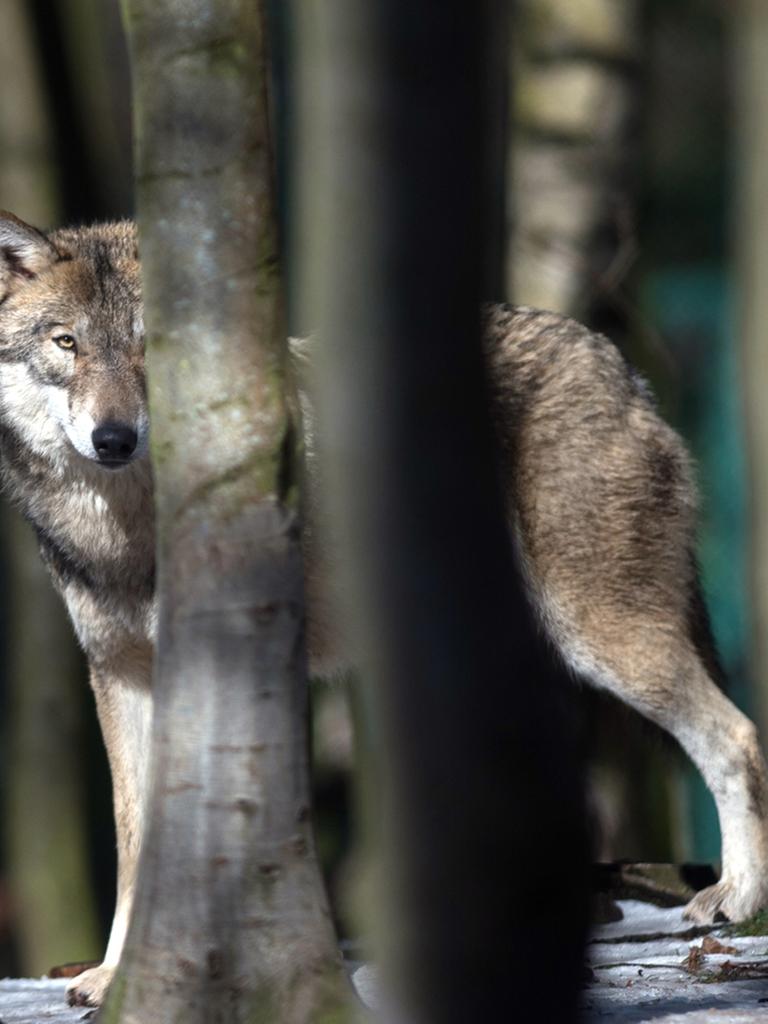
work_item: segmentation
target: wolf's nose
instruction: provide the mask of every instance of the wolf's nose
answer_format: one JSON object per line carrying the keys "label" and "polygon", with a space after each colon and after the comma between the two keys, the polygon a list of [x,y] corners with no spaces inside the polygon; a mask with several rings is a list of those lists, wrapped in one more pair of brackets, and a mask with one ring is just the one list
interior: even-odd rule
{"label": "wolf's nose", "polygon": [[131,428],[117,423],[107,423],[95,429],[92,433],[92,442],[95,450],[100,460],[106,462],[124,462],[130,459],[136,449],[137,441],[137,433]]}

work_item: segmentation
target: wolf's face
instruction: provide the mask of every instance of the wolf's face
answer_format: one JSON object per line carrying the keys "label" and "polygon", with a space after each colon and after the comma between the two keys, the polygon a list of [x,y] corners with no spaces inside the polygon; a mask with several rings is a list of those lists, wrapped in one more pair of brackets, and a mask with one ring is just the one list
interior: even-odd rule
{"label": "wolf's face", "polygon": [[0,214],[0,399],[4,420],[21,442],[49,459],[66,460],[75,453],[107,470],[120,469],[148,455],[148,422],[144,367],[144,346],[140,278],[135,229],[129,222],[56,232],[47,237],[8,214]]}

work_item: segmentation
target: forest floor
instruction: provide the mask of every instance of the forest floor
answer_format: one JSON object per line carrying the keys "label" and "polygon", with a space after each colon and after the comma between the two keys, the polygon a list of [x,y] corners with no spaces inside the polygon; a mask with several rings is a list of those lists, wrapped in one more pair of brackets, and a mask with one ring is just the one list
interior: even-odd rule
{"label": "forest floor", "polygon": [[618,901],[624,919],[597,927],[586,952],[591,975],[585,994],[586,1017],[590,1024],[745,1024],[755,1021],[768,1022],[768,935],[737,935],[738,929],[722,926],[712,929],[694,928],[682,918],[682,907],[662,908],[635,900]]}
{"label": "forest floor", "polygon": [[[624,918],[596,928],[586,953],[590,975],[584,994],[585,1024],[745,1024],[768,1021],[768,935],[737,935],[732,927],[694,928],[682,918],[682,907],[663,908],[632,899],[617,901]],[[94,1017],[94,1010],[66,1007],[64,992],[67,980],[0,980],[0,1024],[71,1024]],[[364,1002],[376,1007],[376,970],[365,965],[352,970],[352,981]]]}
{"label": "forest floor", "polygon": [[7,979],[0,982],[0,1024],[72,1024],[77,1021],[87,1020],[95,1016],[95,1011],[84,1008],[69,1008],[66,1003],[65,990],[68,979],[27,979],[15,980]]}

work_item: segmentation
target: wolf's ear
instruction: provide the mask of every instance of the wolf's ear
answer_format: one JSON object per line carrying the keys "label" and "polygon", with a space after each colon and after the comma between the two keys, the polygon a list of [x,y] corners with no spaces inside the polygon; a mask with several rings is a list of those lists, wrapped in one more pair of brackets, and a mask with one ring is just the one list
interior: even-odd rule
{"label": "wolf's ear", "polygon": [[39,231],[6,211],[0,211],[0,295],[6,295],[15,281],[32,279],[59,259],[59,254],[53,244]]}

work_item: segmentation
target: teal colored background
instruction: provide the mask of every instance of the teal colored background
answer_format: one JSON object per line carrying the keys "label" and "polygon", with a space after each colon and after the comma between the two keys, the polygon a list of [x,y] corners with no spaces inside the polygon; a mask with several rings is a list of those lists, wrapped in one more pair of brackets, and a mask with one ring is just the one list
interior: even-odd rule
{"label": "teal colored background", "polygon": [[[728,677],[728,695],[749,714],[753,709],[747,667],[749,612],[747,562],[747,483],[738,359],[732,305],[732,290],[727,273],[717,266],[678,266],[648,275],[643,302],[660,332],[673,364],[666,386],[662,384],[664,412],[688,441],[696,461],[700,500],[699,557],[704,589],[721,658]],[[720,835],[714,803],[698,773],[686,763],[683,774],[690,858],[697,861],[718,861],[720,854]]]}

